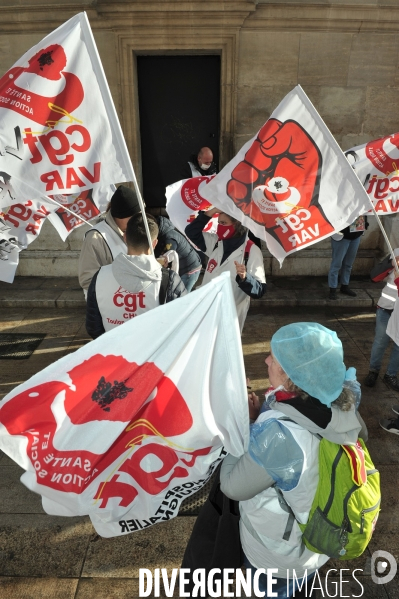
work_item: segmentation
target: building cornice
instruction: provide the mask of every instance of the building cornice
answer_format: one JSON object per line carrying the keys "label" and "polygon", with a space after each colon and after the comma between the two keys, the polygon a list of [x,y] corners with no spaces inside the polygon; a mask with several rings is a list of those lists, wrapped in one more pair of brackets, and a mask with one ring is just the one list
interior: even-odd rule
{"label": "building cornice", "polygon": [[397,5],[383,6],[379,5],[339,4],[318,4],[307,2],[267,3],[258,4],[256,12],[248,17],[244,25],[244,29],[263,30],[294,31],[332,31],[354,33],[372,32],[381,33],[399,32],[399,0]]}
{"label": "building cornice", "polygon": [[120,0],[114,2],[107,0],[99,0],[89,5],[83,3],[67,4],[55,3],[19,6],[17,11],[14,6],[0,7],[0,32],[7,33],[31,33],[33,28],[36,31],[50,31],[76,14],[85,10],[94,30],[120,29],[140,30],[151,23],[151,28],[161,29],[165,31],[183,28],[191,30],[199,29],[232,28],[239,28],[252,12],[256,10],[256,1],[231,0],[227,2],[208,0],[204,11],[204,4],[200,2],[176,0],[172,2],[156,1],[137,2],[130,0]]}
{"label": "building cornice", "polygon": [[8,33],[47,32],[55,28],[79,12],[86,10],[93,30],[121,29],[140,30],[150,22],[152,28],[166,31],[178,29],[197,30],[221,28],[241,28],[257,30],[300,31],[321,31],[394,33],[399,31],[399,4],[388,6],[362,4],[345,4],[301,2],[276,2],[258,3],[254,0],[232,0],[226,1],[208,0],[204,10],[204,2],[181,0],[149,0],[145,1],[125,0],[97,0],[93,2],[56,3],[56,2],[36,4],[35,0],[19,6],[0,6],[0,32]]}

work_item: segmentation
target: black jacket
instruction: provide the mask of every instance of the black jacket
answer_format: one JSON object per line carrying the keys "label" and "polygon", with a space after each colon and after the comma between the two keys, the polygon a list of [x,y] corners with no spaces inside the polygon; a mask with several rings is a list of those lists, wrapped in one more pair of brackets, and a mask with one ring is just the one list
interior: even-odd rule
{"label": "black jacket", "polygon": [[[94,339],[105,333],[101,314],[98,306],[96,294],[96,282],[99,270],[92,279],[88,291],[86,313],[86,329],[89,335]],[[187,294],[186,288],[180,278],[172,269],[170,272],[169,283],[166,292],[166,297],[165,304]]]}
{"label": "black jacket", "polygon": [[197,156],[193,154],[190,156],[189,161],[185,163],[185,164],[182,170],[182,179],[187,179],[193,177],[192,172],[190,166],[188,162],[192,162],[197,170],[204,176],[209,176],[219,173],[215,162],[212,162],[210,168],[206,170],[201,169],[198,163]]}
{"label": "black jacket", "polygon": [[[203,235],[203,230],[211,218],[200,210],[196,219],[189,224],[185,230],[186,235],[200,250],[205,251],[206,247]],[[247,271],[245,279],[241,279],[239,275],[236,276],[236,281],[241,290],[253,299],[260,299],[265,293],[267,289],[267,284],[259,281]],[[245,243],[246,235],[240,237],[235,237],[217,242],[223,244],[223,254],[221,264],[228,258],[228,256]]]}
{"label": "black jacket", "polygon": [[179,257],[179,274],[180,276],[201,268],[201,261],[196,251],[183,235],[173,227],[172,222],[167,218],[162,216],[156,217],[159,227],[158,242],[154,251],[157,258],[169,250],[175,250]]}

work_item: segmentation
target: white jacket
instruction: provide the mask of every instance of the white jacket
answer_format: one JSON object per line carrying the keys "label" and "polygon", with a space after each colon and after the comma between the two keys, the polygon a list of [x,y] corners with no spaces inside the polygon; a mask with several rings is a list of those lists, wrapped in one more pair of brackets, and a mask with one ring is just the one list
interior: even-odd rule
{"label": "white jacket", "polygon": [[386,284],[382,290],[381,295],[378,301],[377,305],[382,308],[389,310],[393,310],[398,296],[398,291],[394,281],[396,274],[395,269],[386,277]]}
{"label": "white jacket", "polygon": [[[323,565],[330,558],[325,555],[312,552],[302,543],[302,533],[299,527],[297,520],[301,523],[307,522],[318,482],[318,452],[319,440],[309,432],[294,422],[281,421],[282,426],[288,428],[304,454],[304,465],[298,484],[290,491],[283,492],[284,497],[294,513],[296,518],[293,523],[293,527],[287,540],[282,539],[291,515],[280,505],[279,497],[274,487],[270,487],[249,500],[240,502],[240,533],[243,550],[250,563],[258,568],[279,568],[277,577],[286,578],[286,570],[295,570],[298,578],[303,577],[307,568],[309,574]],[[285,415],[277,410],[270,410],[259,415],[257,423],[273,418],[279,419]]]}
{"label": "white jacket", "polygon": [[[98,307],[101,315],[105,331],[110,330],[134,317],[154,308],[159,305],[159,293],[162,276],[161,266],[152,255],[130,256],[120,253],[112,264],[102,267],[97,275],[96,286],[96,295]],[[117,280],[125,282],[122,287]]]}
{"label": "white jacket", "polygon": [[[230,254],[226,260],[221,264],[224,251],[222,241],[219,242],[215,251],[214,248],[218,240],[217,234],[203,232],[203,236],[206,247],[205,253],[210,257],[208,263],[203,280],[202,285],[206,285],[211,280],[219,275],[223,272],[229,272],[231,280],[240,329],[242,331],[250,303],[250,298],[238,285],[235,279],[237,275],[236,268],[234,262],[242,263],[246,242]],[[250,250],[248,261],[246,268],[249,274],[262,283],[266,283],[263,256],[261,251],[254,243]]]}
{"label": "white jacket", "polygon": [[[327,561],[329,556],[311,552],[302,541],[302,536],[298,523],[294,521],[292,530],[287,540],[283,538],[286,531],[290,515],[280,504],[277,492],[273,486],[275,480],[246,452],[240,459],[228,455],[223,462],[220,477],[222,490],[227,496],[240,501],[240,533],[243,550],[251,564],[257,568],[278,568],[277,577],[286,578],[288,568],[291,576],[294,568],[298,578],[303,577],[306,569],[308,575]],[[367,441],[367,431],[362,420],[354,410],[344,412],[336,407],[331,407],[331,420],[325,429],[321,428],[287,403],[274,401],[271,405],[272,409],[261,413],[256,422],[257,424],[273,418],[279,420],[279,424],[289,430],[303,455],[303,463],[296,486],[289,491],[282,491],[285,499],[299,522],[306,524],[318,483],[318,435],[338,444],[354,444],[359,436]],[[271,438],[266,452],[272,451]],[[292,452],[282,459],[290,461]],[[280,420],[282,416],[294,421]]]}
{"label": "white jacket", "polygon": [[394,309],[389,319],[386,331],[387,335],[393,340],[396,345],[399,345],[399,303],[397,300],[394,305]]}

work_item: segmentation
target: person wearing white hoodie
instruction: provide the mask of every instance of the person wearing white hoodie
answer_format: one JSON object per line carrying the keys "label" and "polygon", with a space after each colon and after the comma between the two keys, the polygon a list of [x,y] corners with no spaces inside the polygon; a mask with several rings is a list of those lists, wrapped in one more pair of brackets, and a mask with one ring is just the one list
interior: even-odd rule
{"label": "person wearing white hoodie", "polygon": [[[163,269],[152,253],[148,242],[142,214],[137,214],[128,221],[125,235],[127,247],[127,254],[119,253],[111,264],[101,267],[94,276],[90,284],[87,297],[86,326],[87,332],[93,339],[143,313],[186,294],[186,289],[178,274],[171,270]],[[157,245],[158,225],[154,219],[148,219],[148,224],[153,248]]]}
{"label": "person wearing white hoodie", "polygon": [[86,232],[79,259],[78,274],[79,281],[86,299],[89,286],[94,275],[100,267],[111,264],[118,254],[127,251],[124,235],[128,221],[132,216],[141,212],[140,205],[135,191],[121,184],[116,190],[112,197],[104,218],[100,218],[92,228]]}
{"label": "person wearing white hoodie", "polygon": [[[258,398],[253,393],[249,398],[250,418],[257,420],[251,427],[249,450],[242,457],[226,456],[222,464],[220,476],[221,489],[226,496],[239,501],[240,515],[240,537],[245,558],[244,567],[251,568],[254,576],[257,568],[276,569],[277,583],[273,583],[273,591],[281,599],[293,596],[293,570],[298,579],[313,578],[314,572],[329,559],[327,555],[313,552],[305,546],[299,525],[307,522],[319,479],[318,460],[319,437],[338,444],[355,444],[359,436],[367,441],[367,430],[355,407],[360,399],[360,386],[354,378],[354,369],[345,369],[342,344],[334,332],[316,323],[293,323],[279,329],[271,339],[271,355],[266,359],[271,387],[266,395],[266,400],[260,411]],[[260,574],[259,589],[267,592],[267,574]],[[289,516],[287,504],[295,517],[288,532]]]}

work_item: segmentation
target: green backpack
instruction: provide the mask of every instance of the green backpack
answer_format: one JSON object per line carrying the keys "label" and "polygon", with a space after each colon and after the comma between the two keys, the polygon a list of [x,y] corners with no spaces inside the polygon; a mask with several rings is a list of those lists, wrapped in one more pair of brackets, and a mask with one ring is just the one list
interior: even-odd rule
{"label": "green backpack", "polygon": [[335,444],[323,438],[320,442],[319,451],[319,481],[307,524],[299,524],[303,534],[303,541],[310,550],[343,560],[353,559],[361,555],[367,547],[373,533],[379,513],[381,497],[379,472],[375,469],[364,443],[360,438],[354,446]]}

